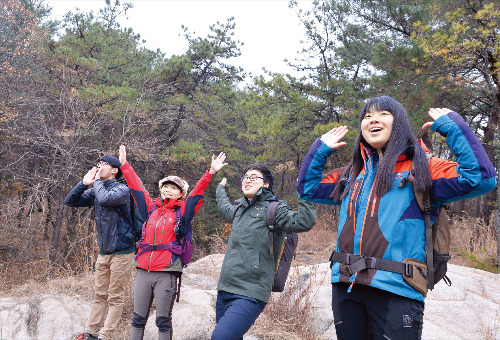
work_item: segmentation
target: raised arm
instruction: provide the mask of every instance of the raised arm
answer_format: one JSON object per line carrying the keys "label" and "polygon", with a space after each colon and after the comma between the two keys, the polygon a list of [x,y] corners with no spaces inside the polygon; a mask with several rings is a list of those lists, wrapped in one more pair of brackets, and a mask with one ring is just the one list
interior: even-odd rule
{"label": "raised arm", "polygon": [[459,114],[448,109],[442,108],[433,108],[429,110],[429,116],[436,121],[424,124],[422,128],[424,129],[428,127],[444,136],[449,147],[456,156],[456,162],[449,161],[432,157],[430,165],[431,169],[432,187],[431,195],[434,201],[443,202],[450,202],[458,200],[477,196],[489,192],[496,186],[496,173],[494,167],[484,149],[480,141],[468,125]]}
{"label": "raised arm", "polygon": [[180,235],[184,235],[187,233],[187,229],[197,212],[202,205],[202,197],[207,187],[211,180],[212,176],[222,169],[228,163],[224,163],[226,157],[225,153],[221,152],[218,156],[212,155],[212,160],[210,168],[204,173],[196,185],[187,198],[182,217],[181,224],[181,228],[179,232]]}
{"label": "raised arm", "polygon": [[125,145],[120,145],[119,152],[119,160],[122,165],[120,168],[126,181],[130,191],[141,213],[147,216],[147,212],[151,209],[154,203],[154,199],[150,197],[149,192],[145,189],[143,184],[133,168],[127,160],[126,149]]}
{"label": "raised arm", "polygon": [[75,207],[89,207],[93,205],[94,194],[92,189],[88,189],[88,186],[94,183],[94,179],[97,171],[96,167],[91,168],[80,182],[72,189],[65,199],[64,203],[68,206]]}
{"label": "raised arm", "polygon": [[237,205],[232,204],[229,199],[226,192],[225,187],[228,179],[224,178],[219,184],[216,189],[216,194],[217,206],[220,214],[223,219],[227,222],[232,223],[234,214],[237,207]]}
{"label": "raised arm", "polygon": [[336,171],[331,173],[326,176],[322,175],[323,168],[327,158],[339,148],[346,144],[340,140],[344,138],[348,131],[347,127],[342,126],[333,129],[319,138],[311,147],[304,159],[301,166],[298,179],[297,190],[299,197],[305,200],[319,203],[330,204],[335,204],[330,196],[334,189],[341,170]]}
{"label": "raised arm", "polygon": [[298,201],[298,211],[296,212],[291,208],[286,205],[282,204],[277,208],[276,215],[276,221],[277,227],[285,231],[290,232],[305,232],[311,230],[315,224],[316,218],[316,213],[314,203],[310,202],[304,200],[299,198]]}

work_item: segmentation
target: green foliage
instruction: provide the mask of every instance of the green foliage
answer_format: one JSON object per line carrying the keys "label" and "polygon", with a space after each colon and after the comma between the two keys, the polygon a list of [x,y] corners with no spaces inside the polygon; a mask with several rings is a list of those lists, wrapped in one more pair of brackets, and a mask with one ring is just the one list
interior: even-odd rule
{"label": "green foliage", "polygon": [[[363,0],[316,1],[309,10],[297,10],[299,19],[307,30],[306,40],[294,66],[308,74],[300,78],[271,72],[243,88],[244,70],[227,62],[240,55],[241,42],[235,38],[235,18],[213,24],[207,37],[199,37],[184,27],[184,36],[189,46],[185,53],[167,58],[161,52],[144,49],[141,37],[129,28],[121,27],[116,20],[131,8],[131,4],[108,0],[98,13],[69,12],[57,28],[54,22],[41,22],[47,11],[29,0],[4,0],[0,13],[0,167],[6,170],[2,177],[6,183],[13,177],[26,194],[33,193],[28,202],[39,202],[40,220],[47,232],[65,224],[70,242],[79,221],[67,211],[58,210],[67,191],[104,153],[116,154],[119,144],[126,144],[129,160],[154,196],[159,178],[171,173],[180,174],[193,186],[209,165],[213,153],[226,152],[228,165],[215,181],[228,177],[228,194],[234,199],[241,195],[239,179],[248,163],[262,162],[275,173],[275,194],[293,204],[296,199],[296,179],[303,158],[313,141],[335,126],[347,125],[350,131],[345,138],[347,145],[330,157],[327,169],[346,165],[358,132],[358,114],[366,99],[380,95],[389,95],[401,101],[408,111],[414,131],[442,157],[451,157],[441,136],[422,133],[420,127],[429,119],[427,112],[430,107],[451,107],[464,116],[469,124],[487,145],[495,145],[495,114],[500,50],[495,33],[500,24],[497,3],[443,0],[439,2],[428,0]],[[215,183],[211,183],[195,222],[195,243],[208,247],[212,233],[222,234],[214,197]],[[27,212],[21,208],[19,220],[26,219]],[[0,203],[11,204],[1,194]],[[298,3],[291,1],[291,9],[298,9]],[[56,248],[58,233],[53,232]]]}

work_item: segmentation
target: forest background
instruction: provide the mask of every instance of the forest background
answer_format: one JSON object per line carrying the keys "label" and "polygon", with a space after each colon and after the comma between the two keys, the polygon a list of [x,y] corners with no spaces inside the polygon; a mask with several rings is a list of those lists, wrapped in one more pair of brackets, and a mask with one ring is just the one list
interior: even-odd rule
{"label": "forest background", "polygon": [[[153,197],[159,196],[157,181],[168,174],[178,174],[193,186],[209,165],[211,155],[224,150],[230,163],[214,181],[228,177],[230,197],[239,198],[239,179],[246,165],[259,161],[270,167],[275,174],[275,193],[292,205],[296,204],[296,180],[302,159],[315,139],[333,127],[346,124],[351,130],[345,139],[351,147],[357,135],[358,113],[365,101],[373,96],[390,95],[403,103],[409,113],[414,131],[439,158],[454,159],[442,137],[419,128],[429,119],[427,112],[430,107],[448,107],[460,113],[481,140],[496,169],[500,169],[499,133],[500,89],[500,5],[499,1],[461,0],[355,0],[315,1],[310,9],[300,10],[295,0],[289,3],[308,33],[298,56],[290,56],[291,65],[307,75],[302,77],[271,72],[248,80],[244,69],[230,65],[227,60],[240,54],[241,42],[234,37],[235,20],[213,23],[207,36],[197,36],[186,29],[185,38],[190,45],[184,54],[167,57],[158,50],[144,48],[140,36],[131,29],[122,27],[117,20],[132,6],[125,2],[107,1],[99,13],[72,12],[58,22],[49,19],[50,10],[42,0],[0,0],[0,286],[6,290],[27,281],[42,281],[62,275],[74,275],[91,270],[97,251],[92,209],[65,208],[63,201],[68,192],[104,154],[116,154],[120,144],[126,144],[128,159]],[[498,186],[491,194],[452,204],[456,227],[467,226],[466,241],[453,250],[474,266],[498,273],[500,220]],[[212,182],[204,197],[204,203],[194,222],[194,243],[198,258],[214,251],[227,237],[229,226],[221,222],[215,204],[215,186]],[[318,228],[335,231],[336,209],[318,205]],[[328,160],[327,169],[344,166],[351,153],[350,147],[345,147]]]}

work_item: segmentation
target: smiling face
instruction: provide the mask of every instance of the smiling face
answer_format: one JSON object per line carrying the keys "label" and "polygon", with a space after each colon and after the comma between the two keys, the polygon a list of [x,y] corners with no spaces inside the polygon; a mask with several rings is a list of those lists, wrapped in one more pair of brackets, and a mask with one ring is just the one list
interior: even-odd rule
{"label": "smiling face", "polygon": [[388,144],[392,131],[393,120],[393,116],[390,112],[385,110],[379,111],[373,111],[373,110],[366,113],[361,122],[361,129],[362,135],[366,142],[375,149],[379,151]]}
{"label": "smiling face", "polygon": [[168,198],[176,200],[181,198],[183,196],[182,193],[181,189],[176,185],[170,182],[166,182],[161,188],[160,193],[161,198],[164,200]]}
{"label": "smiling face", "polygon": [[242,179],[242,191],[245,196],[250,200],[254,199],[253,198],[261,187],[268,187],[269,185],[268,183],[264,183],[263,175],[260,171],[249,169],[245,174]]}

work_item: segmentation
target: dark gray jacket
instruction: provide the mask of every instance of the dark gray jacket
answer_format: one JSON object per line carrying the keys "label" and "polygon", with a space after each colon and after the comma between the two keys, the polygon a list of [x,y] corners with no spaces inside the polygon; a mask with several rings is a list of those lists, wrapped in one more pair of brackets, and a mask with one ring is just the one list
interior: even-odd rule
{"label": "dark gray jacket", "polygon": [[[266,303],[270,296],[274,277],[275,259],[270,257],[269,230],[266,223],[266,210],[273,197],[273,192],[267,188],[261,188],[250,203],[244,196],[235,202],[243,204],[237,211],[233,221],[234,213],[237,205],[232,205],[227,196],[224,186],[218,184],[216,192],[217,203],[220,214],[227,221],[233,223],[220,275],[217,289],[239,295],[255,298]],[[285,204],[280,204],[276,211],[276,228],[283,232],[274,234],[275,246],[282,243],[284,238],[284,231],[293,232],[304,232],[310,230],[315,224],[316,214],[314,204],[300,199],[298,213]]]}
{"label": "dark gray jacket", "polygon": [[65,204],[72,207],[89,207],[94,206],[95,210],[96,230],[97,228],[99,249],[100,254],[127,253],[135,252],[135,243],[131,227],[124,215],[130,212],[130,196],[128,187],[114,179],[109,179],[104,182],[100,180],[95,181],[92,188],[90,189],[80,181],[71,191],[67,196],[65,200]]}

